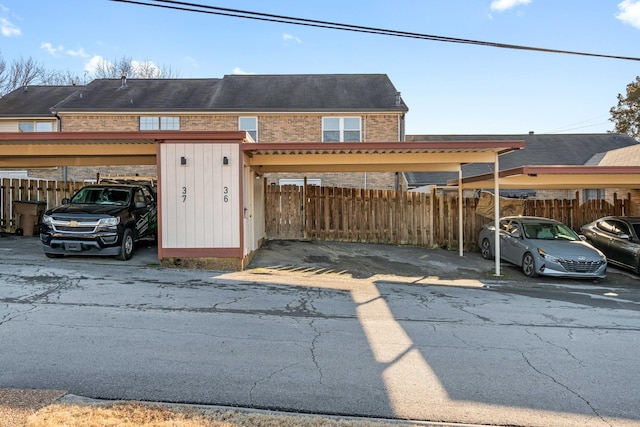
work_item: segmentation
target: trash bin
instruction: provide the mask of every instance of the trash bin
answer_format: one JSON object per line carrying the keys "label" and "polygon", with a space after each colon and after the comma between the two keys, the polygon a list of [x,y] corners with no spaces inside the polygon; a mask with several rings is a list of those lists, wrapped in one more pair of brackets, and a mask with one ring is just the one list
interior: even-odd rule
{"label": "trash bin", "polygon": [[41,218],[46,208],[46,203],[38,201],[14,201],[13,204],[14,212],[19,215],[17,232],[20,234],[18,230],[22,230],[22,235],[27,236],[34,236],[34,230],[39,226]]}

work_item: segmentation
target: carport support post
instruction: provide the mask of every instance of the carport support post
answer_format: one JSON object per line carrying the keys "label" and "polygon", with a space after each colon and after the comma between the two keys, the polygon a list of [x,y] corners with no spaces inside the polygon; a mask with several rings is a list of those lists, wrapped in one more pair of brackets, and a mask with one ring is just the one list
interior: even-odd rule
{"label": "carport support post", "polygon": [[496,151],[495,155],[494,166],[494,234],[495,268],[495,276],[500,276],[500,255],[501,257],[499,234],[500,205],[499,200],[499,155]]}
{"label": "carport support post", "polygon": [[463,226],[463,200],[462,195],[463,197],[462,182],[462,172],[461,165],[459,165],[458,175],[458,212],[459,218],[458,225],[459,247],[459,256],[463,257],[463,231],[464,233]]}

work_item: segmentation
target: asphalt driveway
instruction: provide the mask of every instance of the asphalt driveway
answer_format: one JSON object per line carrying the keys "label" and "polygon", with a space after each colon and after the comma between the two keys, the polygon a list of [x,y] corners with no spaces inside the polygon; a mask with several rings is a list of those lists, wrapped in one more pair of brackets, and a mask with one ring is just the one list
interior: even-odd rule
{"label": "asphalt driveway", "polygon": [[518,269],[508,267],[499,279],[491,275],[492,263],[471,252],[460,258],[457,253],[436,249],[320,242],[267,242],[243,273],[160,268],[152,245],[142,245],[129,263],[106,258],[72,257],[48,260],[40,251],[37,238],[0,237],[0,367],[0,388],[57,389],[92,398],[211,404],[329,414],[502,425],[627,426],[640,424],[637,393],[640,304],[636,277],[615,271],[604,281],[570,281],[543,278],[527,281]]}

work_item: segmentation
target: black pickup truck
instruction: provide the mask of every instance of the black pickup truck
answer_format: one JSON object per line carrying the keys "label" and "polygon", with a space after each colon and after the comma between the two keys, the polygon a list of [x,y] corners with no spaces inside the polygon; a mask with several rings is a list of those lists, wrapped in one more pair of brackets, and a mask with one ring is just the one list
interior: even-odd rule
{"label": "black pickup truck", "polygon": [[154,192],[148,186],[131,184],[96,184],[86,186],[77,191],[72,198],[63,200],[63,204],[45,212],[41,221],[40,236],[45,255],[52,258],[67,255],[97,255],[114,256],[121,260],[129,260],[134,253],[136,240],[157,236],[157,204]]}

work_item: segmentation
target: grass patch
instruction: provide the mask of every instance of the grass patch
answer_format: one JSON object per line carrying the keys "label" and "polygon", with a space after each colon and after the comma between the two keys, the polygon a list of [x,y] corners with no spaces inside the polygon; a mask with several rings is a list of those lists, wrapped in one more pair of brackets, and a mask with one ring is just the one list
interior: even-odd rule
{"label": "grass patch", "polygon": [[100,405],[53,404],[39,410],[27,418],[25,427],[47,427],[54,426],[77,427],[237,427],[390,427],[391,423],[333,419],[314,416],[276,415],[221,410],[203,409],[193,407],[153,405],[134,402],[120,402]]}

